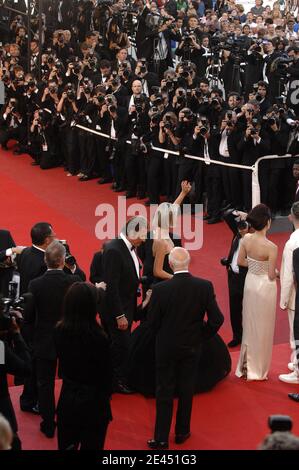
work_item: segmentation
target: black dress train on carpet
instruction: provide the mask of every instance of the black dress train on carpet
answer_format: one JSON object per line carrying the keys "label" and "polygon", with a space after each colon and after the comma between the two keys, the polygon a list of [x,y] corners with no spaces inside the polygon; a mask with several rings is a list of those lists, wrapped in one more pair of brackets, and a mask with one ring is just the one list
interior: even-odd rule
{"label": "black dress train on carpet", "polygon": [[[139,326],[132,332],[128,368],[128,383],[131,388],[147,397],[155,397],[155,334],[147,322],[146,318],[142,318],[142,311],[146,316],[146,309],[143,311],[139,309],[141,321]],[[210,391],[220,381],[226,377],[231,371],[231,358],[228,349],[220,336],[217,333],[215,336],[203,342],[198,368],[198,372],[195,387],[195,393],[200,393]],[[171,269],[168,262],[168,256],[165,256],[163,269],[167,272],[172,273]],[[148,240],[145,245],[150,245],[145,249],[150,259],[152,241]],[[173,240],[176,246],[180,246],[179,240]],[[148,273],[150,270],[150,261],[147,265]],[[154,284],[160,280],[152,278]]]}

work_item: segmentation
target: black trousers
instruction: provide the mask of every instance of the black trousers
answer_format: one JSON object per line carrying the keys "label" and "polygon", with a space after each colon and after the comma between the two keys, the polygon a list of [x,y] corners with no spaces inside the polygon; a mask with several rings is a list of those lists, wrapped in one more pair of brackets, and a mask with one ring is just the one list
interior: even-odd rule
{"label": "black trousers", "polygon": [[242,170],[242,179],[243,197],[243,201],[244,209],[249,212],[252,207],[252,172],[248,170]]}
{"label": "black trousers", "polygon": [[140,152],[137,154],[133,154],[129,148],[126,157],[125,167],[127,184],[127,189],[129,192],[136,193],[143,195],[146,190],[146,153]]}
{"label": "black trousers", "polygon": [[23,391],[20,397],[20,404],[21,408],[31,408],[36,407],[36,406],[38,402],[38,392],[36,372],[36,360],[32,358],[31,369],[32,367],[30,376],[25,378],[24,380],[24,384]]}
{"label": "black trousers", "polygon": [[0,144],[2,145],[6,145],[11,139],[16,140],[18,141],[19,145],[25,145],[26,143],[26,127],[19,126],[21,127],[13,128],[1,129],[0,132]]}
{"label": "black trousers", "polygon": [[104,327],[108,334],[110,338],[111,344],[111,350],[113,370],[114,380],[115,385],[119,382],[126,383],[127,379],[127,370],[129,351],[129,347],[131,338],[130,325],[127,330],[123,331],[118,329],[114,323],[108,322],[109,323],[104,323]]}
{"label": "black trousers", "polygon": [[78,173],[80,165],[80,149],[78,139],[78,130],[74,127],[67,127],[64,131],[64,135],[65,141],[64,146],[65,150],[66,164],[67,169],[72,175],[76,175]]}
{"label": "black trousers", "polygon": [[176,435],[190,433],[190,424],[195,381],[199,357],[199,351],[189,350],[184,353],[180,353],[179,357],[161,361],[158,358],[156,366],[156,408],[155,439],[159,441],[168,442],[173,412],[173,399],[175,395],[175,391],[177,391],[178,401],[175,430]]}
{"label": "black trousers", "polygon": [[[160,200],[160,193],[163,174],[164,159],[162,155],[159,155],[155,154],[150,155],[148,163],[147,174],[147,185],[149,200],[151,204],[159,204]],[[167,191],[167,195],[171,193],[171,191]],[[172,177],[169,175],[169,179]]]}
{"label": "black trousers", "polygon": [[55,421],[55,378],[56,372],[57,360],[51,360],[36,358],[36,372],[38,388],[38,398],[39,408],[40,414],[46,426],[52,427]]}
{"label": "black trousers", "polygon": [[223,191],[222,182],[221,178],[220,173],[216,174],[208,170],[206,181],[207,192],[208,200],[208,204],[207,211],[210,216],[217,219],[220,215],[222,202],[223,202]]}
{"label": "black trousers", "polygon": [[242,338],[242,313],[243,305],[242,307],[243,299],[244,285],[246,276],[243,274],[239,274],[232,272],[234,271],[229,270],[228,273],[229,300],[230,308],[230,319],[233,335],[233,339],[241,342]]}
{"label": "black trousers", "polygon": [[82,426],[82,423],[75,423],[71,425],[58,417],[57,424],[58,446],[58,450],[79,450],[103,450],[109,421],[108,419],[103,419],[103,421],[99,422],[97,427]]}

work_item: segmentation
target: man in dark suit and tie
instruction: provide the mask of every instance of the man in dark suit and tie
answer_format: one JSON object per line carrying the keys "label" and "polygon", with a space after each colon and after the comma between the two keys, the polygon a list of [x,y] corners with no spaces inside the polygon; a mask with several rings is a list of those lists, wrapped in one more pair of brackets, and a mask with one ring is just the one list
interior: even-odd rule
{"label": "man in dark suit and tie", "polygon": [[32,301],[29,308],[25,310],[25,322],[32,330],[34,356],[36,363],[36,374],[37,378],[39,411],[43,420],[40,426],[41,431],[48,437],[53,437],[55,429],[55,398],[54,393],[57,362],[57,357],[55,349],[53,336],[55,327],[62,315],[62,307],[64,296],[70,285],[76,282],[82,282],[81,278],[75,275],[67,274],[63,271],[65,264],[66,248],[57,240],[51,243],[47,248],[45,252],[45,262],[48,270],[41,276],[31,281],[29,285],[29,291],[32,295]]}
{"label": "man in dark suit and tie", "polygon": [[137,307],[137,296],[140,279],[140,267],[138,258],[135,249],[142,244],[145,240],[147,232],[147,221],[142,217],[135,217],[129,220],[119,237],[106,244],[103,255],[103,265],[104,281],[107,285],[105,304],[102,312],[102,319],[106,329],[110,337],[112,345],[112,358],[114,370],[114,386],[116,392],[123,393],[132,393],[126,384],[126,369],[128,356],[131,327]]}
{"label": "man in dark suit and tie", "polygon": [[20,294],[27,292],[30,281],[42,275],[47,269],[44,259],[45,251],[49,244],[54,240],[56,235],[53,231],[51,224],[45,222],[41,222],[34,225],[31,230],[31,234],[32,246],[23,250],[22,254],[17,257],[18,270],[20,274]]}
{"label": "man in dark suit and tie", "polygon": [[[173,410],[173,400],[176,390],[178,395],[178,406],[175,425],[176,443],[180,444],[190,437],[190,423],[195,380],[203,337],[207,338],[216,334],[223,322],[224,318],[217,304],[212,283],[206,280],[194,277],[189,272],[190,255],[186,250],[180,247],[175,247],[169,254],[169,263],[174,273],[173,279],[154,285],[151,300],[149,306],[149,323],[156,333],[156,419],[154,439],[148,440],[148,446],[153,449],[167,449]],[[206,313],[207,317],[206,323],[204,319]]]}
{"label": "man in dark suit and tie", "polygon": [[222,265],[226,266],[228,275],[229,298],[230,310],[230,318],[233,335],[233,339],[228,344],[229,347],[235,347],[241,344],[242,336],[242,308],[244,287],[247,269],[238,266],[237,261],[240,248],[240,243],[242,239],[248,231],[249,227],[245,219],[247,214],[234,210],[230,210],[224,213],[223,218],[226,223],[233,233],[233,238],[228,256],[228,257],[221,260]]}

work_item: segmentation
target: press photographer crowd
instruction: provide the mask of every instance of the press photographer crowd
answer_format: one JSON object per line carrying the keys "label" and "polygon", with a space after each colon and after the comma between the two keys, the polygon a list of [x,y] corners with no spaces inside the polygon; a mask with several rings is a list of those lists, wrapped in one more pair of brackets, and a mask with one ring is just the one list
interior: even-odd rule
{"label": "press photographer crowd", "polygon": [[[21,412],[41,415],[40,430],[49,440],[57,434],[58,450],[103,450],[107,429],[112,418],[111,401],[112,393],[137,394],[156,398],[156,419],[153,439],[146,441],[149,449],[168,450],[174,398],[178,398],[174,441],[179,445],[189,439],[193,394],[210,391],[231,372],[232,364],[228,348],[241,347],[235,376],[252,381],[267,381],[271,363],[276,315],[277,279],[281,284],[280,307],[288,312],[291,356],[287,374],[278,375],[281,382],[298,385],[299,300],[295,287],[299,280],[299,12],[289,3],[274,2],[271,7],[258,0],[248,12],[233,0],[161,0],[157,1],[69,0],[35,2],[29,15],[24,0],[0,2],[0,82],[6,99],[0,110],[0,158],[14,144],[13,159],[29,153],[33,165],[45,170],[62,166],[67,175],[82,182],[94,179],[129,198],[137,197],[147,205],[158,204],[149,236],[149,222],[141,216],[130,219],[116,239],[105,242],[90,262],[89,284],[66,240],[59,240],[50,222],[37,222],[31,229],[32,247],[17,246],[8,230],[0,230],[0,449],[22,449],[16,417],[9,392],[12,374],[15,385],[23,385],[20,403]],[[205,203],[204,219],[209,225],[224,221],[234,236],[227,256],[220,261],[227,271],[232,339],[226,346],[218,332],[224,321],[212,282],[193,276],[189,271],[191,255],[173,233],[179,206],[188,200],[194,213],[196,203]],[[299,439],[291,433],[292,421],[288,416],[272,416],[268,422],[272,433],[260,446],[260,450],[299,450]],[[295,228],[284,248],[280,273],[277,269],[278,247],[266,238],[273,217],[287,215]],[[269,155],[274,157],[259,164],[259,180],[262,203],[252,208],[252,167],[259,158]],[[58,401],[55,405],[55,378],[63,379]],[[289,393],[290,400],[299,403],[299,393]]]}
{"label": "press photographer crowd", "polygon": [[[214,164],[209,160],[251,166],[263,155],[299,154],[297,81],[299,74],[299,60],[298,23],[295,15],[275,2],[272,9],[261,0],[245,15],[243,6],[232,1],[188,1],[161,0],[157,2],[101,0],[97,2],[64,0],[60,2],[43,1],[40,32],[38,19],[32,18],[30,42],[24,15],[17,15],[1,6],[0,79],[4,82],[6,101],[1,112],[0,142],[4,151],[11,139],[17,142],[14,154],[28,153],[32,156],[33,164],[45,169],[63,165],[67,175],[76,177],[83,182],[97,177],[99,184],[111,183],[113,191],[144,200],[146,204],[158,204],[161,197],[173,202],[180,189],[181,182],[188,179],[193,185],[191,203],[207,202],[207,224],[220,222],[220,207],[227,204],[248,211],[251,207],[251,171]],[[292,177],[292,159],[275,158],[261,163],[259,174],[262,201],[271,208],[273,216],[290,208],[295,184]],[[188,154],[205,158],[201,161],[185,158]],[[179,155],[173,156],[168,151],[177,151]],[[108,138],[90,132],[106,134]]]}

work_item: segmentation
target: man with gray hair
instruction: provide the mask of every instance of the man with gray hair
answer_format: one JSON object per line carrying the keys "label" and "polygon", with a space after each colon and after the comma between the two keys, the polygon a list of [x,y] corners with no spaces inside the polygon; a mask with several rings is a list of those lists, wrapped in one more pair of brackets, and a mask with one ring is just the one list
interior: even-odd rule
{"label": "man with gray hair", "polygon": [[[206,280],[192,276],[189,272],[190,255],[184,248],[174,247],[169,254],[169,263],[174,273],[173,279],[154,285],[149,308],[149,323],[156,333],[156,419],[154,439],[148,440],[148,446],[153,449],[167,449],[173,410],[173,400],[176,389],[178,393],[178,405],[175,429],[175,443],[180,444],[190,437],[190,424],[195,380],[203,338],[214,336],[223,323],[224,318],[217,304],[212,283]],[[203,320],[207,313],[207,321]]]}
{"label": "man with gray hair", "polygon": [[109,334],[112,345],[112,356],[114,371],[114,390],[117,392],[127,394],[131,392],[126,383],[127,379],[127,364],[129,349],[131,326],[135,316],[137,307],[137,294],[140,281],[140,267],[139,260],[136,253],[136,248],[145,241],[147,233],[147,220],[142,217],[133,217],[127,223],[118,237],[106,244],[103,254],[103,265],[104,281],[107,286],[105,304],[102,312],[102,320],[105,327]]}
{"label": "man with gray hair", "polygon": [[83,282],[79,276],[71,274],[67,274],[63,271],[65,264],[66,249],[61,242],[55,240],[45,249],[45,261],[47,269],[44,275],[31,281],[29,285],[29,291],[32,295],[32,299],[25,311],[24,317],[26,325],[32,329],[34,358],[36,369],[39,408],[40,414],[43,420],[40,426],[41,431],[49,438],[54,436],[55,428],[55,398],[54,394],[57,359],[53,336],[55,327],[57,323],[61,318],[63,301],[67,290],[74,282]]}
{"label": "man with gray hair", "polygon": [[283,374],[279,375],[279,379],[284,382],[289,383],[299,384],[298,368],[296,359],[295,348],[294,331],[293,327],[294,323],[296,290],[295,287],[293,271],[293,253],[295,249],[299,247],[299,202],[295,202],[292,206],[289,218],[293,224],[295,229],[286,243],[284,248],[280,273],[281,294],[280,295],[280,308],[283,310],[288,310],[288,315],[290,335],[290,345],[292,353],[292,358],[288,365],[288,367],[291,372],[287,374]]}

